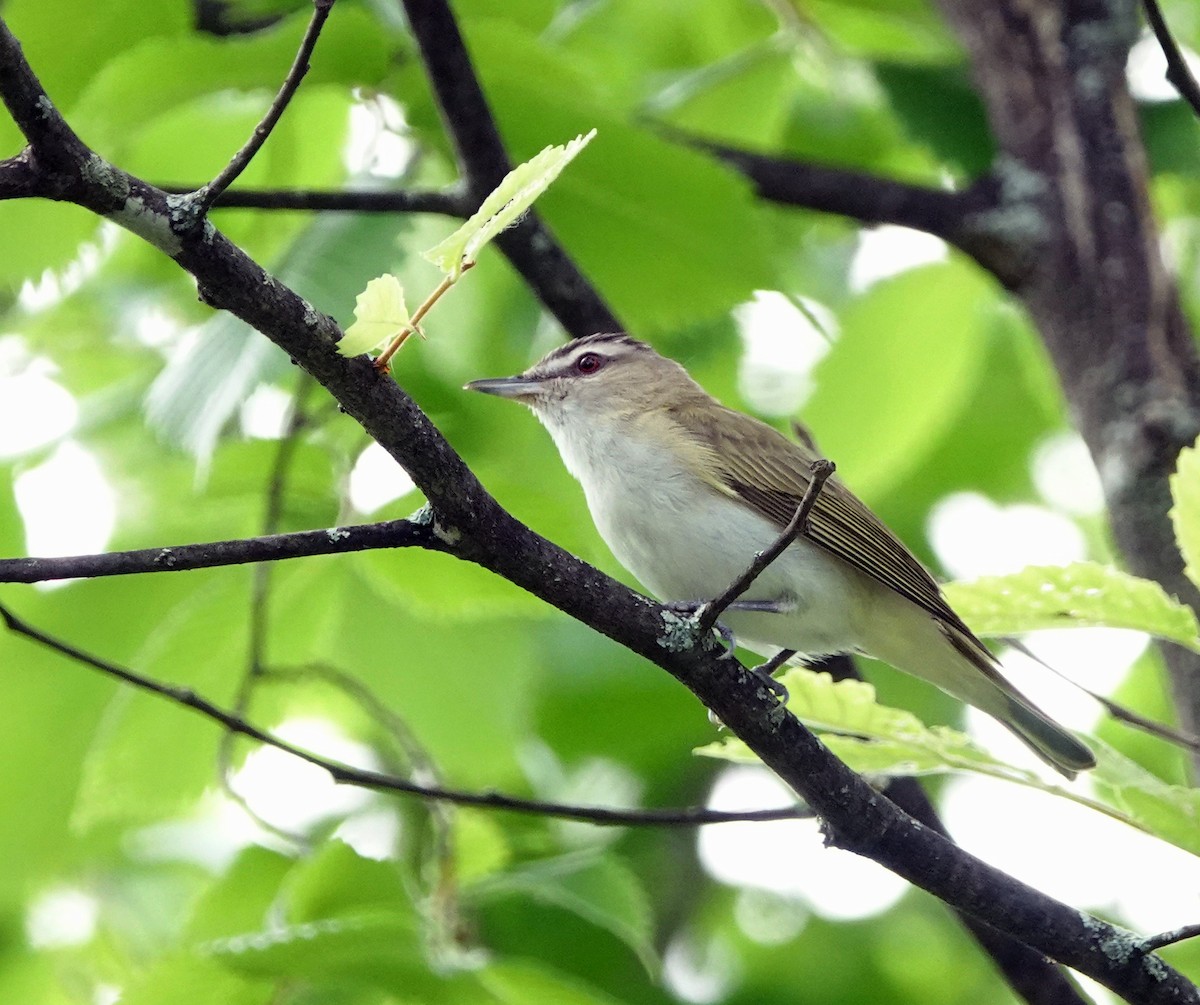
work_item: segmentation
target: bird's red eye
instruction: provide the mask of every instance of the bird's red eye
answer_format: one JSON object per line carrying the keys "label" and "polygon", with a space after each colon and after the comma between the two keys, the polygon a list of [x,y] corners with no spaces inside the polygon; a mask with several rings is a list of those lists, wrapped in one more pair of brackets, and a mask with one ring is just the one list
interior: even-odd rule
{"label": "bird's red eye", "polygon": [[577,372],[584,374],[590,374],[599,370],[602,367],[603,357],[596,353],[589,352],[582,355],[578,358],[575,365]]}

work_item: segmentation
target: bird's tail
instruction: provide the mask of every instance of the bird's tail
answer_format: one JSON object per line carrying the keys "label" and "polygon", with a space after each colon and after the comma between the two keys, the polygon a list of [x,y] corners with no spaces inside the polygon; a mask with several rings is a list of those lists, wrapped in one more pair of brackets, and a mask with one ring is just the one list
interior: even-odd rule
{"label": "bird's tail", "polygon": [[1073,779],[1079,771],[1093,768],[1096,763],[1093,752],[1070,732],[1039,709],[1000,674],[994,657],[974,636],[956,626],[940,622],[939,628],[955,650],[980,672],[972,681],[955,681],[960,686],[947,689],[992,715],[1022,740],[1043,760],[1069,779]]}
{"label": "bird's tail", "polygon": [[1031,748],[1041,758],[1068,778],[1074,778],[1077,772],[1095,767],[1096,762],[1093,753],[1071,733],[1048,717],[1021,695],[1014,691],[1006,695],[1009,715],[996,717]]}

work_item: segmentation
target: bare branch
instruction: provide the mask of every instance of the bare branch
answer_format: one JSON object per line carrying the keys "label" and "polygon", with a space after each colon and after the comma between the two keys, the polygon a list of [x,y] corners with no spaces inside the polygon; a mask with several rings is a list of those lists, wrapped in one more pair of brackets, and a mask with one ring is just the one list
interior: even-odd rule
{"label": "bare branch", "polygon": [[4,605],[0,605],[0,618],[11,631],[126,684],[171,701],[222,725],[225,729],[290,754],[329,772],[336,782],[379,791],[456,804],[593,823],[602,826],[695,826],[720,823],[808,818],[814,814],[804,806],[744,812],[715,811],[699,807],[659,810],[616,810],[518,798],[493,792],[473,793],[436,786],[421,785],[389,774],[354,767],[316,755],[271,734],[188,689],[159,681],[93,655],[46,634],[23,621]]}
{"label": "bare branch", "polygon": [[1200,84],[1192,73],[1182,52],[1169,30],[1157,0],[1143,0],[1143,6],[1147,20],[1162,50],[1167,62],[1166,78],[1189,104],[1197,115],[1200,116]]}
{"label": "bare branch", "polygon": [[216,177],[189,197],[190,209],[198,219],[204,217],[217,199],[243,172],[261,148],[282,116],[310,68],[309,60],[336,0],[313,0],[314,10],[292,65],[279,91],[249,139]]}
{"label": "bare branch", "polygon": [[[246,209],[327,212],[382,213],[408,214],[413,213],[428,213],[463,219],[470,215],[471,209],[461,191],[456,188],[441,190],[341,190],[259,189],[238,187],[227,189],[214,202],[213,209]],[[159,186],[168,194],[186,195],[193,191],[192,187],[174,186]]]}
{"label": "bare branch", "polygon": [[1141,949],[1146,952],[1154,952],[1166,946],[1195,938],[1200,936],[1200,924],[1192,924],[1142,939],[1140,943]]}
{"label": "bare branch", "polygon": [[156,572],[173,572],[386,548],[417,547],[438,551],[448,551],[446,544],[433,533],[431,524],[408,518],[378,523],[270,535],[259,537],[77,556],[44,558],[35,557],[0,559],[0,582],[31,583],[74,578],[95,578]]}
{"label": "bare branch", "polygon": [[697,139],[670,129],[668,135],[709,152],[753,182],[758,196],[776,203],[848,217],[869,225],[890,224],[907,227],[935,235],[965,252],[1010,286],[1026,273],[1032,249],[1017,241],[1014,235],[989,225],[989,217],[1000,205],[996,180],[986,175],[964,190],[951,191],[897,181],[859,171],[757,153]]}

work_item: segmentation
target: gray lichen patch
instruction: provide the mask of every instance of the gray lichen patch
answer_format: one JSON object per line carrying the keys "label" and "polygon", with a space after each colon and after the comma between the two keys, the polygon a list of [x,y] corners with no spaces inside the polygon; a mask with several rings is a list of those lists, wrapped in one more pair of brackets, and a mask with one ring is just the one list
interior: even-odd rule
{"label": "gray lichen patch", "polygon": [[659,645],[671,652],[682,652],[692,649],[696,644],[698,635],[697,628],[697,621],[694,616],[677,614],[671,611],[664,610],[660,613],[666,629],[656,640]]}

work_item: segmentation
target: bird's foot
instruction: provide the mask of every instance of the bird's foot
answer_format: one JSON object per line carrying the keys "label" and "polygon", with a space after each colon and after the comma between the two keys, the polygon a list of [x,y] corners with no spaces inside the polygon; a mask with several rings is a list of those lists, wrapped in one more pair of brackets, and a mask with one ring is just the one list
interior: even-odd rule
{"label": "bird's foot", "polygon": [[797,651],[784,649],[762,663],[748,670],[775,695],[781,706],[786,706],[789,699],[789,694],[786,686],[774,678],[773,674],[791,658]]}

